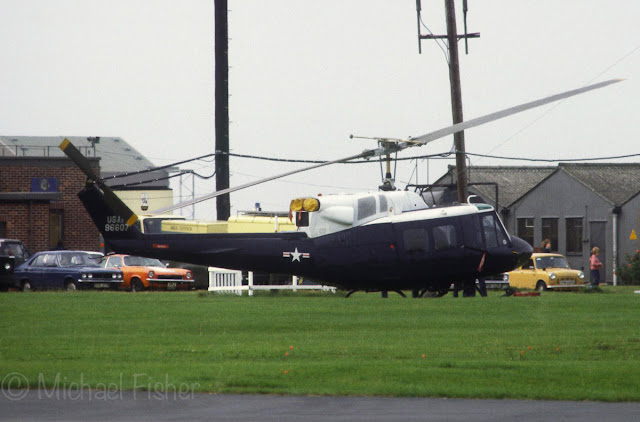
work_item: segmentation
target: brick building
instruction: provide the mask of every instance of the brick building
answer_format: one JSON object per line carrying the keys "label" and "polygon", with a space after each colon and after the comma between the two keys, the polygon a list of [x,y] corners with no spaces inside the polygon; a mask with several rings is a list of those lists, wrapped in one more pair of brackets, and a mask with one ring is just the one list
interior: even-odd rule
{"label": "brick building", "polygon": [[[0,237],[20,239],[34,252],[56,248],[60,242],[66,249],[99,250],[100,246],[99,234],[76,194],[84,185],[86,177],[70,160],[60,157],[0,157]],[[90,161],[95,172],[99,174],[99,159],[91,157]]]}
{"label": "brick building", "polygon": [[[92,250],[96,251],[101,249],[99,233],[77,196],[86,181],[86,176],[64,154],[58,147],[64,137],[0,136],[0,237],[18,239],[27,245],[32,252],[54,249],[61,245],[67,249]],[[177,170],[173,168],[162,168],[146,173],[155,166],[125,141],[116,137],[67,137],[89,160],[95,173],[101,176],[120,198],[135,212],[156,209],[173,204],[173,193],[169,186],[169,173]]]}

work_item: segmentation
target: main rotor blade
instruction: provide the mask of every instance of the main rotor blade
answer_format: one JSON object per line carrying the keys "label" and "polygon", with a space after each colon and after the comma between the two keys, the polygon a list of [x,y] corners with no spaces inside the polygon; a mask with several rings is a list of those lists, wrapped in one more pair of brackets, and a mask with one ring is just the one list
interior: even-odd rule
{"label": "main rotor blade", "polygon": [[553,102],[600,88],[622,81],[622,79],[615,79],[587,86],[509,108],[480,117],[457,124],[414,138],[407,142],[395,143],[390,146],[384,146],[370,150],[366,150],[359,154],[291,171],[234,187],[218,191],[184,202],[154,210],[149,214],[158,214],[168,212],[204,201],[225,194],[280,178],[329,165],[341,163],[360,158],[371,158],[396,152],[410,147],[426,145],[428,143],[446,136],[496,120]]}
{"label": "main rotor blade", "polygon": [[[506,117],[531,109],[593,90],[623,81],[623,79],[615,79],[610,80],[554,95],[544,98],[512,107],[480,117],[453,125],[421,136],[412,138],[413,141],[420,141],[423,145],[446,136],[493,121]],[[402,145],[404,149],[415,145],[408,143]]]}
{"label": "main rotor blade", "polygon": [[214,198],[218,196],[247,188],[253,186],[284,177],[322,167],[334,164],[346,162],[354,159],[365,158],[374,156],[375,152],[374,150],[366,150],[359,154],[310,166],[269,177],[252,182],[218,191],[186,201],[154,210],[148,213],[152,215],[165,213],[210,199]]}

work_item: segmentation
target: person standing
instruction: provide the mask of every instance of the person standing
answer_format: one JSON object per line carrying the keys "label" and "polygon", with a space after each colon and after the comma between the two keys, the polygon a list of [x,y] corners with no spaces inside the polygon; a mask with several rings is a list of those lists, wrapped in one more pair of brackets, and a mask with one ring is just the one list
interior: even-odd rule
{"label": "person standing", "polygon": [[600,251],[598,247],[593,247],[591,254],[590,260],[591,278],[592,279],[591,286],[596,288],[600,282],[600,270],[603,264],[598,257]]}
{"label": "person standing", "polygon": [[543,252],[546,253],[551,253],[551,243],[550,239],[545,239],[541,244]]}

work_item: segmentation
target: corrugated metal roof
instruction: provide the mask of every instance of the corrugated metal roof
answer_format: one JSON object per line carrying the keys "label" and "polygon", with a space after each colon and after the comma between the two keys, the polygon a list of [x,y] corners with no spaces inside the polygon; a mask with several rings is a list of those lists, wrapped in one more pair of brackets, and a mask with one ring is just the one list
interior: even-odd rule
{"label": "corrugated metal roof", "polygon": [[586,164],[560,163],[559,167],[568,174],[576,179],[593,191],[615,206],[620,206],[637,194],[640,190],[640,164],[636,163],[602,164]]}
{"label": "corrugated metal roof", "polygon": [[[558,169],[555,167],[470,167],[469,184],[493,182],[498,184],[499,188],[498,194],[499,204],[499,208],[508,207]],[[471,186],[472,190],[477,190],[490,203],[495,202],[495,189],[490,186]]]}
{"label": "corrugated metal roof", "polygon": [[[640,163],[604,163],[600,164],[588,163],[561,163],[557,166],[521,166],[517,167],[501,166],[473,166],[468,168],[470,189],[478,193],[490,204],[495,202],[495,190],[493,186],[487,185],[480,185],[472,186],[473,183],[498,183],[499,208],[509,207],[556,171],[563,171],[615,206],[622,205],[640,192]],[[452,177],[455,181],[455,166],[449,166],[448,173],[440,178],[436,183],[449,183]]]}
{"label": "corrugated metal roof", "polygon": [[[517,167],[503,166],[473,166],[468,168],[468,184],[481,183],[497,183],[499,187],[498,192],[498,209],[508,207],[525,194],[536,186],[555,171],[558,167],[525,167],[521,166]],[[490,204],[495,204],[495,190],[493,186],[489,185],[471,185],[469,189],[473,192],[477,192]],[[439,179],[435,184],[444,183],[448,183],[452,176],[455,176],[455,166],[449,166],[449,170],[447,174]]]}
{"label": "corrugated metal roof", "polygon": [[[80,151],[84,155],[88,157],[100,157],[101,177],[106,178],[114,175],[139,171],[156,167],[131,145],[119,137],[99,137],[98,142],[92,143],[89,137],[71,136],[0,136],[0,156],[10,157],[15,156],[40,157],[45,156],[58,157],[65,156],[58,146],[67,137]],[[145,174],[107,181],[108,186],[123,183],[134,183],[138,181],[165,177],[169,174],[166,169],[161,171],[154,172],[152,176]],[[168,180],[144,183],[145,187],[153,186],[163,188],[169,187]]]}

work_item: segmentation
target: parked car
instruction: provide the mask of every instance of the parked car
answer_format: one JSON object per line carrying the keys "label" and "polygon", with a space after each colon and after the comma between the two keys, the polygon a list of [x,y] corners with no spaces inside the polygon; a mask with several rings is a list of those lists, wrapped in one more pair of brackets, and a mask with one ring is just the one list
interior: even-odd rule
{"label": "parked car", "polygon": [[15,286],[25,291],[41,289],[64,288],[68,290],[85,289],[116,289],[123,281],[123,272],[116,269],[107,269],[101,268],[88,252],[80,251],[62,251],[48,251],[36,253],[28,260],[16,268],[13,275]]}
{"label": "parked car", "polygon": [[0,239],[0,291],[6,291],[8,288],[13,286],[13,274],[15,267],[21,264],[31,256],[31,252],[26,247],[20,240],[12,239]]}
{"label": "parked car", "polygon": [[128,289],[135,292],[142,291],[147,289],[156,290],[168,290],[185,289],[190,288],[193,284],[193,274],[190,270],[177,268],[167,268],[159,259],[128,255],[115,254],[105,256],[99,263],[104,268],[113,268],[120,269],[123,273],[123,282],[120,286],[121,289]]}
{"label": "parked car", "polygon": [[534,253],[529,261],[524,265],[517,269],[507,273],[510,286],[516,288],[535,289],[541,291],[549,289],[558,290],[569,290],[583,287],[585,277],[583,271],[575,270],[570,268],[566,259],[563,255],[550,253]]}

